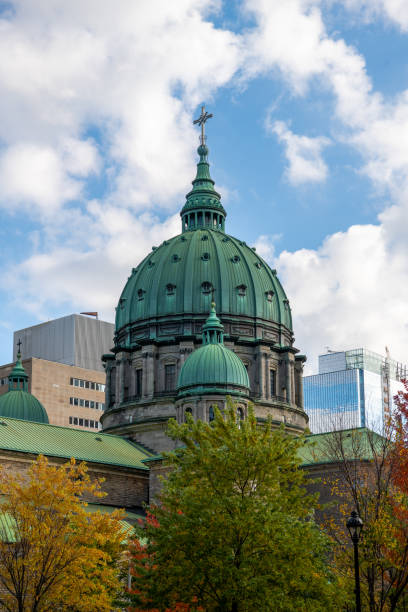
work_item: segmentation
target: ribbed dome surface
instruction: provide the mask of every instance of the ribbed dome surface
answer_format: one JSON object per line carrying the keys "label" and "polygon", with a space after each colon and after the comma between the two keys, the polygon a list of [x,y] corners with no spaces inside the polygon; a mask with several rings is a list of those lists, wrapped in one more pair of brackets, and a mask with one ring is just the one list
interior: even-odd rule
{"label": "ribbed dome surface", "polygon": [[248,375],[245,366],[239,357],[232,351],[227,348],[222,344],[207,344],[194,351],[188,358],[181,369],[177,387],[179,391],[195,386],[208,386],[215,385],[223,388],[231,386],[237,386],[249,389],[250,385]]}
{"label": "ribbed dome surface", "polygon": [[133,270],[122,293],[116,313],[116,331],[129,324],[157,317],[191,313],[204,315],[208,313],[211,301],[211,289],[214,288],[219,315],[242,315],[250,318],[276,322],[292,330],[291,314],[287,298],[274,270],[245,243],[218,230],[208,229],[195,229],[174,237],[155,249]]}
{"label": "ribbed dome surface", "polygon": [[49,423],[48,416],[45,409],[36,397],[26,391],[20,390],[11,390],[0,397],[0,416],[13,418],[35,422],[44,423]]}

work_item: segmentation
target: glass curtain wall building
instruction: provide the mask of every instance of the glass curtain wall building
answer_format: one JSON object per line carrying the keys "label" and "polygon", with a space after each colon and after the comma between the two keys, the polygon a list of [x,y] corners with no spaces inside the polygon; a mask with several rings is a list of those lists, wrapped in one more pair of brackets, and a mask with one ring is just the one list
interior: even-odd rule
{"label": "glass curtain wall building", "polygon": [[390,358],[388,354],[384,357],[371,351],[362,348],[339,352],[332,352],[319,356],[319,374],[304,377],[304,395],[305,409],[309,417],[309,426],[313,434],[358,427],[367,427],[382,432],[386,418],[393,406],[393,397],[402,387],[401,379],[406,378],[407,374],[406,366]]}

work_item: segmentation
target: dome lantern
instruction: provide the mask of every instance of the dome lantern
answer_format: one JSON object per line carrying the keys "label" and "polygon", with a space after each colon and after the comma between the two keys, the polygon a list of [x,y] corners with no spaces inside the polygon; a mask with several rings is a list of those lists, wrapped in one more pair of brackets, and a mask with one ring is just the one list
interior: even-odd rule
{"label": "dome lantern", "polygon": [[221,196],[214,188],[215,184],[210,175],[208,159],[208,148],[206,145],[206,137],[204,131],[205,122],[214,115],[205,112],[205,108],[203,105],[201,116],[192,123],[201,125],[200,145],[197,150],[200,159],[197,165],[197,171],[196,178],[192,181],[193,188],[186,196],[186,202],[180,214],[182,219],[182,232],[205,228],[225,231],[225,224],[226,212],[221,203]]}

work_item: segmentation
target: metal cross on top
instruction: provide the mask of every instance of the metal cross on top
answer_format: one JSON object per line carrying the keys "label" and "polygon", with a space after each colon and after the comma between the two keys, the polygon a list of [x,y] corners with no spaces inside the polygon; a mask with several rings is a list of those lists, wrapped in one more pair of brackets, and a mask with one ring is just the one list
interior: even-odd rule
{"label": "metal cross on top", "polygon": [[201,144],[204,145],[205,143],[205,129],[204,131],[205,124],[207,120],[213,117],[213,116],[212,112],[211,114],[205,111],[205,106],[203,105],[201,109],[201,114],[199,118],[193,121],[193,125],[198,124],[201,128],[201,138],[200,136]]}
{"label": "metal cross on top", "polygon": [[17,341],[18,350],[19,354],[21,351],[21,345],[22,343],[20,338],[18,342]]}

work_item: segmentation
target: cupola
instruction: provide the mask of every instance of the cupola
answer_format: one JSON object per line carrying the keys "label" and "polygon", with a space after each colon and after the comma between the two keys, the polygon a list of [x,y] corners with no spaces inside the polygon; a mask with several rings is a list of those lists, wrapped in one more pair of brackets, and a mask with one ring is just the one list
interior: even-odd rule
{"label": "cupola", "polygon": [[203,344],[188,357],[180,371],[177,388],[178,392],[178,398],[185,397],[189,395],[218,394],[241,396],[248,396],[250,388],[249,380],[246,368],[238,355],[224,345],[223,338],[223,326],[216,314],[215,303],[212,301],[210,314],[202,330]]}
{"label": "cupola", "polygon": [[9,376],[9,383],[8,392],[0,396],[0,417],[6,417],[42,423],[49,423],[48,415],[44,407],[35,396],[28,392],[28,376],[21,362],[21,354],[19,349],[17,356],[17,360],[15,365]]}

